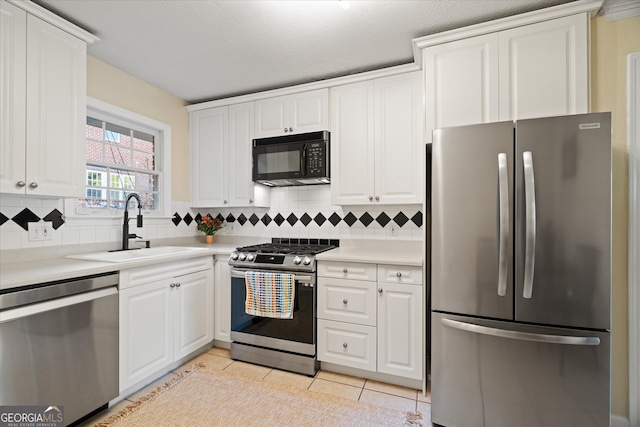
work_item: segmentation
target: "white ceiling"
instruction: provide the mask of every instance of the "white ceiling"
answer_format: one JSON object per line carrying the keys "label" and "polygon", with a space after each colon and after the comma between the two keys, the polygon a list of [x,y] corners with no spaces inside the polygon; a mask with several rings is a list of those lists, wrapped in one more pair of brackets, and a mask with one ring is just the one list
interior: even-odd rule
{"label": "white ceiling", "polygon": [[[96,35],[102,40],[89,46],[88,53],[97,58],[191,103],[211,100],[351,74],[401,64],[413,62],[411,39],[477,23],[564,3],[572,0],[448,0],[302,1],[133,0],[34,0],[39,4]],[[349,9],[343,9],[343,3],[349,3]]]}

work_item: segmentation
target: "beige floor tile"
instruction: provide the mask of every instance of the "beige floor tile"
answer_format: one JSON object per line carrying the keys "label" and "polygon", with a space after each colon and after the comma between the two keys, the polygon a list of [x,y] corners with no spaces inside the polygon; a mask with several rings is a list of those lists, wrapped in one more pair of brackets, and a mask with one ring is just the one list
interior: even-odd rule
{"label": "beige floor tile", "polygon": [[357,387],[345,384],[343,384],[318,378],[316,378],[308,389],[312,391],[332,395],[353,400],[358,400],[359,397],[362,390],[361,387]]}
{"label": "beige floor tile", "polygon": [[359,400],[376,406],[399,410],[402,411],[416,411],[416,399],[409,399],[401,397],[366,389],[363,390]]}
{"label": "beige floor tile", "polygon": [[424,426],[430,426],[432,425],[431,420],[431,406],[429,403],[417,401],[417,411],[421,413]]}
{"label": "beige floor tile", "polygon": [[209,350],[208,351],[207,353],[222,357],[229,358],[230,358],[230,350],[224,348],[214,347]]}
{"label": "beige floor tile", "polygon": [[91,418],[79,425],[78,427],[89,427],[104,421],[108,418],[112,416],[117,414],[127,406],[133,403],[127,400],[123,400],[112,407],[108,409],[97,414]]}
{"label": "beige floor tile", "polygon": [[332,372],[326,371],[321,371],[317,374],[316,378],[348,385],[362,388],[365,383],[365,380],[361,378],[350,376]]}
{"label": "beige floor tile", "polygon": [[270,373],[272,369],[265,367],[248,363],[236,361],[232,361],[224,370],[226,372],[232,373],[234,374],[252,378],[263,379],[266,375]]}
{"label": "beige floor tile", "polygon": [[263,380],[270,382],[288,385],[303,389],[307,389],[311,384],[314,380],[314,378],[310,377],[289,372],[282,371],[275,369],[271,370]]}
{"label": "beige floor tile", "polygon": [[172,372],[180,372],[191,368],[195,364],[201,362],[204,364],[204,369],[223,370],[228,366],[233,363],[233,360],[226,358],[207,353],[204,353],[188,361],[178,368]]}
{"label": "beige floor tile", "polygon": [[395,385],[380,382],[371,380],[366,380],[366,383],[364,384],[364,388],[370,390],[380,392],[410,399],[416,400],[418,393],[417,389],[413,389]]}
{"label": "beige floor tile", "polygon": [[430,382],[428,382],[427,385],[427,392],[425,397],[421,391],[418,392],[418,401],[431,403],[431,389]]}
{"label": "beige floor tile", "polygon": [[178,378],[178,375],[170,371],[169,373],[136,392],[127,397],[126,400],[133,402],[137,401],[137,400],[153,391],[158,387],[169,381],[174,378]]}

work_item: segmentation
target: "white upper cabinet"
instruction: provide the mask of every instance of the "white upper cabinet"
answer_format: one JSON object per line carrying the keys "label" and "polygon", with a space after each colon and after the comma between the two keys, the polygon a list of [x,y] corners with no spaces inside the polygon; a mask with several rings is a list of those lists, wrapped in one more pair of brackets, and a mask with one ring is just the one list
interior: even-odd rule
{"label": "white upper cabinet", "polygon": [[428,100],[425,105],[427,142],[432,140],[432,131],[438,128],[497,121],[499,117],[498,74],[498,35],[494,33],[461,40],[435,46],[424,51],[425,92]]}
{"label": "white upper cabinet", "polygon": [[423,195],[422,169],[424,165],[423,157],[422,104],[422,86],[419,71],[365,81],[331,88],[331,117],[332,127],[331,144],[332,204],[339,205],[394,204],[422,203]]}
{"label": "white upper cabinet", "polygon": [[572,15],[430,46],[423,49],[426,102],[426,141],[431,142],[433,129],[445,127],[548,116],[587,113],[589,108],[588,66],[588,13]]}
{"label": "white upper cabinet", "polygon": [[[0,192],[7,193],[57,197],[83,197],[85,190],[85,142],[84,138],[86,115],[86,41],[8,2],[1,1],[1,27],[0,58],[3,65],[0,69],[0,80],[3,94],[1,103],[0,122],[0,149],[2,153],[0,164]],[[25,8],[33,8],[28,3]]]}
{"label": "white upper cabinet", "polygon": [[325,130],[329,128],[328,88],[298,93],[255,101],[255,138],[260,138]]}
{"label": "white upper cabinet", "polygon": [[499,32],[500,120],[511,120],[560,115],[587,113],[589,108],[588,63],[588,14],[580,14]]}
{"label": "white upper cabinet", "polygon": [[191,205],[195,207],[228,207],[251,206],[269,206],[269,189],[252,181],[252,155],[251,151],[253,135],[253,102],[194,111],[190,113],[191,181]]}

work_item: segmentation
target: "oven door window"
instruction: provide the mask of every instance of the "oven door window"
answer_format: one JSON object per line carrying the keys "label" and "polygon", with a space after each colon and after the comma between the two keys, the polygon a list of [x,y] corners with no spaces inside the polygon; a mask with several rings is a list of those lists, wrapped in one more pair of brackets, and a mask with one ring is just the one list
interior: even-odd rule
{"label": "oven door window", "polygon": [[303,144],[279,144],[275,145],[262,146],[253,148],[254,180],[272,180],[298,178],[302,177]]}
{"label": "oven door window", "polygon": [[314,287],[296,281],[293,319],[278,319],[254,316],[246,314],[245,310],[246,288],[244,278],[232,278],[231,291],[231,330],[235,332],[242,332],[248,334],[308,344],[313,344],[315,339],[314,320],[315,316],[314,303]]}

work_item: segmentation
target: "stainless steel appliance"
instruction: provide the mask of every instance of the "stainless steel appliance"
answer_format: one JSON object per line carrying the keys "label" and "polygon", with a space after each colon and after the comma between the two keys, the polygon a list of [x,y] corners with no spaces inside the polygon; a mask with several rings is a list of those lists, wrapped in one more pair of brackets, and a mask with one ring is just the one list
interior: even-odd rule
{"label": "stainless steel appliance", "polygon": [[60,405],[64,407],[64,421],[67,425],[106,405],[118,395],[118,272],[85,277],[69,280],[0,291],[0,405]]}
{"label": "stainless steel appliance", "polygon": [[269,186],[286,186],[324,184],[330,183],[330,133],[326,131],[315,132],[259,139],[253,139],[253,181]]}
{"label": "stainless steel appliance", "polygon": [[[252,246],[239,247],[230,257],[231,273],[231,358],[314,376],[319,368],[316,354],[316,264],[315,255],[335,247],[330,244],[269,243]],[[280,319],[250,315],[245,312],[246,287],[245,274],[251,271],[265,271],[295,274],[295,295],[292,319]]]}
{"label": "stainless steel appliance", "polygon": [[431,372],[432,390],[432,422],[444,426],[609,426],[610,403],[611,223],[611,113],[592,114],[525,120],[435,130],[432,151],[431,249],[432,323]]}

